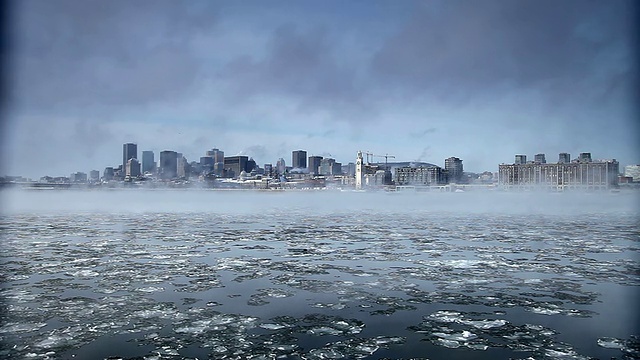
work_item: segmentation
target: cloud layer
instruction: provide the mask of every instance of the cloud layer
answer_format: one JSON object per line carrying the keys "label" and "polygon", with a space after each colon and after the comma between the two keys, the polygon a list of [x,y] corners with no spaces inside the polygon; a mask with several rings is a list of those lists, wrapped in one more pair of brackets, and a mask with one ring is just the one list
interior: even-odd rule
{"label": "cloud layer", "polygon": [[[439,164],[448,156],[462,157],[467,170],[495,170],[500,162],[512,161],[513,154],[546,152],[551,160],[557,152],[591,151],[596,157],[617,158],[624,163],[639,163],[637,113],[637,7],[633,1],[491,1],[480,4],[470,1],[406,1],[399,4],[380,2],[269,2],[226,2],[26,0],[11,8],[8,97],[9,105],[5,127],[5,172],[35,176],[101,169],[119,162],[122,142],[137,142],[140,149],[174,149],[195,160],[211,147],[218,147],[230,154],[248,152],[261,164],[291,157],[290,151],[301,147],[311,153],[332,153],[340,162],[350,162],[358,149],[395,154],[399,160],[421,160]],[[21,153],[29,162],[17,161],[11,153]],[[54,162],[45,152],[63,154]]]}

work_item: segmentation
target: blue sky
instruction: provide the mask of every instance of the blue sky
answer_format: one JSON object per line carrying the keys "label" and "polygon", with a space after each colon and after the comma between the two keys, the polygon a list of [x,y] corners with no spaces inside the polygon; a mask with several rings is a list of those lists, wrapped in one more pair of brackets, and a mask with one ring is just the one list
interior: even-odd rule
{"label": "blue sky", "polygon": [[353,161],[358,150],[395,155],[398,161],[418,160],[443,165],[445,157],[460,156],[467,171],[497,171],[498,163],[513,162],[514,154],[546,153],[548,161],[556,161],[559,152],[591,152],[594,158],[617,158],[622,166],[640,163],[638,101],[637,7],[630,1],[315,1],[18,1],[9,10],[7,80],[8,105],[3,125],[3,173],[35,177],[61,175],[118,165],[124,142],[137,142],[139,150],[176,150],[194,161],[215,146],[229,155],[247,154],[260,164],[275,163],[280,156],[290,163],[292,150],[305,149],[310,154],[331,156],[344,163]]}

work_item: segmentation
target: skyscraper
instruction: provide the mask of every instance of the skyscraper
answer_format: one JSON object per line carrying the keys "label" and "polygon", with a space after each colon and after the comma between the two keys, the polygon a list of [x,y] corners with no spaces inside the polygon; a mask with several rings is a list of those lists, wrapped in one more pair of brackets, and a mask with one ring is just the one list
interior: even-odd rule
{"label": "skyscraper", "polygon": [[140,164],[136,158],[132,158],[127,161],[127,164],[125,170],[125,175],[131,178],[132,178],[136,177],[140,175]]}
{"label": "skyscraper", "polygon": [[526,164],[526,155],[515,155],[515,164]]}
{"label": "skyscraper", "polygon": [[248,173],[254,168],[249,166],[256,166],[252,159],[253,164],[251,164],[249,158],[246,156],[232,156],[224,158],[224,171],[227,173],[223,176],[238,178],[243,170]]}
{"label": "skyscraper", "polygon": [[103,173],[103,180],[106,181],[112,180],[114,176],[114,171],[113,167],[106,167]]}
{"label": "skyscraper", "polygon": [[160,177],[163,179],[171,179],[176,178],[177,174],[177,167],[178,153],[174,151],[165,150],[160,153]]}
{"label": "skyscraper", "polygon": [[286,170],[286,164],[284,159],[282,158],[281,158],[277,161],[276,166],[276,170],[279,175],[281,175],[285,174]]}
{"label": "skyscraper", "polygon": [[153,172],[155,167],[154,152],[152,151],[143,151],[142,154],[142,172],[144,173],[148,172],[151,173]]}
{"label": "skyscraper", "polygon": [[582,162],[592,162],[591,153],[580,153],[579,157],[579,161]]}
{"label": "skyscraper", "polygon": [[307,168],[307,152],[302,150],[292,151],[292,167],[295,168],[303,169]]}
{"label": "skyscraper", "polygon": [[461,183],[463,179],[463,167],[462,160],[456,157],[452,157],[445,159],[445,170],[448,174],[449,178],[449,182],[454,183]]}
{"label": "skyscraper", "polygon": [[570,154],[568,153],[560,153],[559,155],[559,159],[558,163],[564,164],[562,163],[569,163],[571,162],[570,158]]}
{"label": "skyscraper", "polygon": [[133,143],[125,143],[123,146],[123,156],[122,169],[125,170],[126,168],[127,162],[129,159],[136,158],[137,160],[137,145]]}
{"label": "skyscraper", "polygon": [[536,154],[534,157],[534,162],[537,163],[544,164],[546,163],[545,154],[541,153],[540,154]]}
{"label": "skyscraper", "polygon": [[308,159],[308,163],[309,173],[315,175],[319,174],[319,169],[321,162],[323,158],[322,156],[310,156]]}
{"label": "skyscraper", "polygon": [[224,152],[216,148],[212,148],[214,149],[206,151],[206,156],[211,157],[213,160],[212,169],[215,175],[220,176],[224,175],[223,174],[224,168]]}
{"label": "skyscraper", "polygon": [[336,164],[335,159],[329,158],[325,158],[321,160],[319,171],[320,176],[321,175],[337,175],[339,174],[334,174],[334,169],[335,171],[334,165]]}

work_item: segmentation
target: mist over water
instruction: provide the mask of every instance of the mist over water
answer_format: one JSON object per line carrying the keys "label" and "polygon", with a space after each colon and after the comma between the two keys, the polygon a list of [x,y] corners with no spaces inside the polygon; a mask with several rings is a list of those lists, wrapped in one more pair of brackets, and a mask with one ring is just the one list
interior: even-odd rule
{"label": "mist over water", "polygon": [[272,191],[166,190],[109,190],[89,191],[75,190],[61,191],[33,190],[29,191],[11,190],[0,192],[1,210],[6,213],[108,212],[123,213],[165,212],[174,213],[205,212],[237,214],[302,210],[317,214],[324,214],[352,212],[402,213],[425,212],[508,214],[554,214],[575,215],[593,213],[640,213],[640,196],[637,192],[621,193],[597,193],[500,192],[432,193],[411,192],[389,192],[313,191]]}
{"label": "mist over water", "polygon": [[312,192],[216,191],[171,190],[55,191],[0,191],[2,201],[0,270],[3,317],[0,326],[0,358],[103,359],[108,357],[170,359],[339,359],[418,358],[441,359],[534,359],[640,358],[639,263],[640,224],[637,193],[409,193],[316,191]]}

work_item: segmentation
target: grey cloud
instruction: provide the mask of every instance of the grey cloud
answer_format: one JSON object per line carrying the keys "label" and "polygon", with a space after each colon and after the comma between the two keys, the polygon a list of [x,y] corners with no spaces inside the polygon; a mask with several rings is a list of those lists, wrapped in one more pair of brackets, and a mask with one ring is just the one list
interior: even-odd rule
{"label": "grey cloud", "polygon": [[83,121],[77,121],[75,124],[73,133],[71,135],[70,143],[80,145],[81,148],[84,154],[89,157],[93,157],[99,147],[108,143],[108,142],[116,137],[107,127],[100,123]]}
{"label": "grey cloud", "polygon": [[356,112],[369,114],[370,110],[365,103],[362,89],[358,88],[356,68],[338,61],[339,56],[333,43],[332,35],[320,26],[308,31],[298,30],[295,25],[287,24],[274,30],[266,46],[266,56],[262,59],[257,59],[248,55],[238,57],[229,63],[220,73],[220,79],[228,83],[234,98],[243,101],[248,98],[265,95],[276,96],[284,95],[297,104],[299,111],[305,111],[309,108],[327,110],[337,114]]}
{"label": "grey cloud", "polygon": [[[616,51],[624,53],[633,48],[630,18],[627,13],[634,4],[625,1],[605,2],[571,1],[497,1],[479,3],[471,1],[447,1],[440,3],[428,3],[428,7],[418,8],[413,17],[398,33],[388,39],[374,57],[371,66],[371,73],[379,83],[401,91],[402,96],[424,92],[445,100],[468,100],[472,96],[493,95],[497,92],[507,93],[514,88],[535,88],[543,90],[551,97],[567,92],[574,94],[588,87],[588,91],[598,93],[599,89],[587,81],[608,62],[606,55]],[[637,71],[632,59],[623,55],[622,64],[603,75],[608,78]]]}
{"label": "grey cloud", "polygon": [[202,65],[192,54],[188,40],[199,32],[210,29],[215,23],[212,11],[201,11],[197,2],[183,3],[172,1],[55,1],[20,1],[15,8],[16,15],[13,24],[12,70],[11,97],[25,108],[47,110],[78,111],[82,108],[107,110],[112,106],[142,105],[159,101],[172,101],[188,96],[197,81]]}

